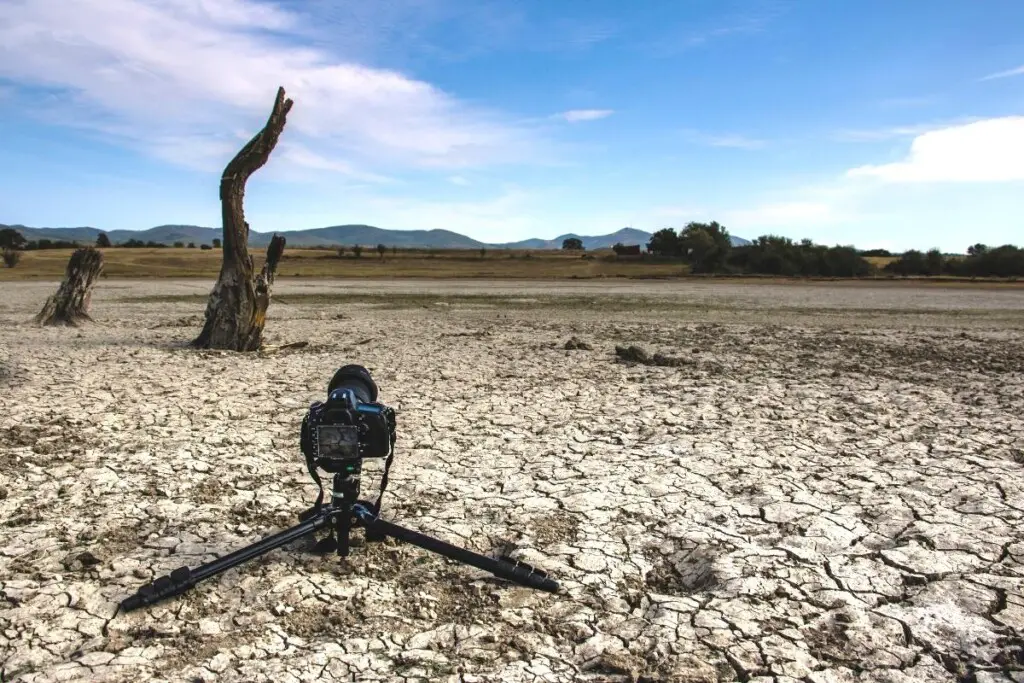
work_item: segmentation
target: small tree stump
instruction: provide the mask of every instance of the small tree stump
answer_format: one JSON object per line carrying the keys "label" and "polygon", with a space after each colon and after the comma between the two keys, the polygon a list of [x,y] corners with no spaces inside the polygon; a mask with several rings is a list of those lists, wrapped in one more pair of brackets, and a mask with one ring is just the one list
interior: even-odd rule
{"label": "small tree stump", "polygon": [[103,258],[101,252],[92,247],[75,250],[67,265],[64,279],[56,293],[48,298],[42,309],[35,318],[36,322],[48,326],[54,325],[75,326],[92,320],[88,314],[92,288],[103,267]]}
{"label": "small tree stump", "polygon": [[285,89],[279,88],[272,111],[265,127],[244,146],[225,168],[220,185],[223,232],[222,248],[223,260],[218,280],[209,297],[203,330],[191,345],[198,348],[223,349],[239,351],[254,351],[260,349],[266,313],[276,270],[285,246],[285,238],[275,234],[268,248],[265,264],[259,274],[255,274],[253,262],[247,248],[249,226],[244,217],[243,203],[245,184],[249,177],[267,162],[286,123],[286,117],[292,105],[292,99],[285,99]]}

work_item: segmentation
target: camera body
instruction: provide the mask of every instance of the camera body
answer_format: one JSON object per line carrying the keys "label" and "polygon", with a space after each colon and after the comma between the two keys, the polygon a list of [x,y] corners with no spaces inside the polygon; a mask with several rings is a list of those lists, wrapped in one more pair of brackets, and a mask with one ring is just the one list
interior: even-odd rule
{"label": "camera body", "polygon": [[383,458],[391,455],[396,435],[395,410],[376,400],[377,389],[365,368],[358,366],[345,366],[337,372],[328,389],[328,399],[324,402],[314,402],[302,422],[300,444],[303,454],[312,465],[327,472],[359,474],[362,460],[369,458]]}

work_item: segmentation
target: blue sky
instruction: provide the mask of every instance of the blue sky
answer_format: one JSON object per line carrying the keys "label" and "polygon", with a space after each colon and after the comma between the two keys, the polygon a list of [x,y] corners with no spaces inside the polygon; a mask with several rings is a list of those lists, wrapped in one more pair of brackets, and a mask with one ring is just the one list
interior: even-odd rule
{"label": "blue sky", "polygon": [[494,2],[439,0],[3,0],[0,11],[0,223],[141,230],[165,222],[219,226],[217,183],[226,161],[264,123],[279,84],[296,100],[280,146],[247,186],[246,213],[252,228],[265,232],[361,222],[394,229],[450,229],[491,243],[574,232],[600,235],[629,225],[649,231],[714,218],[745,238],[769,233],[865,247],[963,249],[973,242],[1024,244],[1024,3],[1018,0],[940,1],[683,0],[633,3],[587,0]]}

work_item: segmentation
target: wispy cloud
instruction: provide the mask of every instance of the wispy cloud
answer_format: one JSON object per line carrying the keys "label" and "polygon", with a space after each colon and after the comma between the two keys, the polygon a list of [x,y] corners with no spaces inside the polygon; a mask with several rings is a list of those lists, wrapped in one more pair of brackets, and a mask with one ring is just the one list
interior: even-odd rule
{"label": "wispy cloud", "polygon": [[645,43],[646,50],[659,57],[668,57],[725,39],[759,34],[765,31],[769,25],[787,10],[786,4],[775,0],[762,0],[742,12],[720,16],[706,22],[675,27],[657,39]]}
{"label": "wispy cloud", "polygon": [[696,144],[714,147],[752,150],[764,148],[769,143],[765,140],[753,138],[738,134],[715,134],[688,129],[681,132],[685,139]]}
{"label": "wispy cloud", "polygon": [[903,97],[893,97],[882,99],[877,103],[879,107],[890,109],[901,109],[923,107],[936,103],[937,98],[932,96],[905,96]]}
{"label": "wispy cloud", "polygon": [[574,123],[584,121],[591,121],[605,118],[611,116],[615,110],[603,109],[582,109],[580,110],[571,110],[559,113],[553,117],[564,120],[570,123]]}
{"label": "wispy cloud", "polygon": [[832,139],[841,142],[877,142],[907,138],[913,138],[926,133],[953,127],[965,125],[983,120],[977,117],[961,117],[951,119],[906,125],[882,126],[883,127],[858,129],[854,128],[840,129],[831,134]]}
{"label": "wispy cloud", "polygon": [[316,152],[301,144],[290,142],[282,141],[278,148],[281,158],[301,168],[317,171],[329,171],[341,174],[355,180],[372,183],[388,183],[392,180],[385,176],[360,170],[348,162],[328,157]]}
{"label": "wispy cloud", "polygon": [[1005,182],[1024,181],[1024,115],[983,120],[924,133],[914,138],[906,159],[893,163],[860,166],[847,171],[847,177],[866,177],[896,183],[949,182]]}
{"label": "wispy cloud", "polygon": [[471,183],[464,177],[459,175],[449,176],[448,180],[450,183],[459,186],[467,186]]}
{"label": "wispy cloud", "polygon": [[998,79],[1022,75],[1024,75],[1024,64],[1023,66],[987,75],[979,80],[983,81]]}
{"label": "wispy cloud", "polygon": [[911,126],[898,126],[869,129],[844,129],[837,131],[832,135],[833,139],[843,142],[871,142],[913,137],[929,130],[930,126],[915,125]]}
{"label": "wispy cloud", "polygon": [[542,51],[556,51],[563,50],[578,51],[588,49],[595,45],[607,41],[617,33],[617,28],[610,22],[597,19],[591,20],[563,19],[551,23],[545,30],[535,25],[532,30],[533,38],[526,46]]}
{"label": "wispy cloud", "polygon": [[194,166],[222,167],[235,140],[223,134],[242,126],[249,135],[264,122],[277,86],[282,84],[297,103],[289,117],[288,136],[296,144],[289,156],[293,162],[350,175],[376,176],[381,169],[400,167],[457,167],[538,160],[545,152],[538,131],[499,113],[471,106],[428,84],[397,72],[340,60],[329,49],[301,44],[311,28],[305,18],[278,5],[252,0],[77,0],[10,0],[0,4],[0,76],[16,87],[15,99],[51,120],[100,132],[165,159]]}

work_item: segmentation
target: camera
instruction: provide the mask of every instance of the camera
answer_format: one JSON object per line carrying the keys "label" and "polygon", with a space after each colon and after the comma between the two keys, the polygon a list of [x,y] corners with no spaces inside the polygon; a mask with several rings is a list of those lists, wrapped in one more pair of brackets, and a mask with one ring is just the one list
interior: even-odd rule
{"label": "camera", "polygon": [[396,423],[393,409],[377,401],[378,389],[367,369],[358,365],[347,365],[340,368],[329,383],[327,401],[312,403],[301,425],[300,447],[309,464],[327,472],[359,474],[362,460],[369,458],[383,458],[391,455],[396,437]]}

